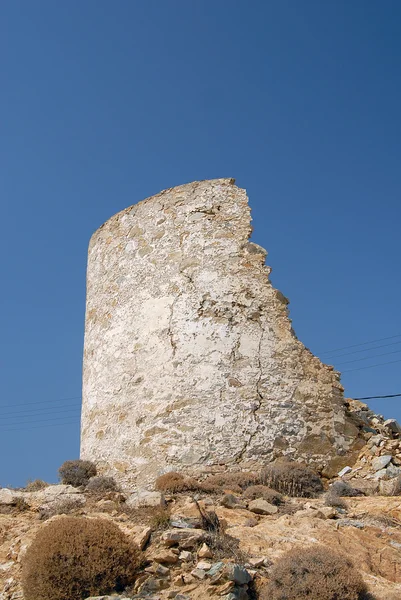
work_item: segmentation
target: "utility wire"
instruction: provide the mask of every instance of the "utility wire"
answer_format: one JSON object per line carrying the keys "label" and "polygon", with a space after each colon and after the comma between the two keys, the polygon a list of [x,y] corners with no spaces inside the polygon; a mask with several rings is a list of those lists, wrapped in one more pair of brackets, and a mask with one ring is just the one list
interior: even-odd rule
{"label": "utility wire", "polygon": [[42,425],[37,425],[32,427],[22,428],[14,428],[6,429],[2,430],[2,434],[10,432],[19,431],[26,431],[41,428],[50,428],[61,426],[75,425],[79,425],[79,421],[74,420],[72,421],[66,421],[62,423],[57,423]]}
{"label": "utility wire", "polygon": [[401,352],[401,350],[396,350],[394,351],[388,352],[365,357],[342,362],[335,364],[338,365],[347,364],[367,360],[374,359],[372,358],[390,355]]}
{"label": "utility wire", "polygon": [[401,362],[401,359],[398,359],[398,360],[386,362],[384,363],[380,363],[368,366],[355,368],[356,369],[350,369],[342,371],[342,373],[345,373],[360,370],[372,368],[385,365],[392,364],[396,363]]}
{"label": "utility wire", "polygon": [[[30,421],[26,423],[22,423],[24,424],[39,423],[49,422],[54,420],[54,421],[62,419],[66,420],[64,419],[67,417],[63,416],[61,417],[56,417],[48,419],[44,419],[43,421]],[[15,423],[10,423],[0,424],[0,428],[5,426],[6,427],[10,425],[17,425],[18,423],[19,422]],[[80,416],[78,415],[77,414],[75,418],[77,418]]]}
{"label": "utility wire", "polygon": [[397,397],[401,397],[401,394],[394,394],[390,395],[386,395],[374,396],[366,397],[354,398],[354,400],[364,400],[375,399],[392,398]]}
{"label": "utility wire", "polygon": [[364,352],[369,352],[372,350],[379,349],[385,347],[401,344],[401,340],[399,340],[399,341],[377,346],[370,348],[358,350],[354,350],[354,351],[341,354],[331,358],[333,358],[333,360],[343,356],[353,355],[354,354]]}
{"label": "utility wire", "polygon": [[381,341],[389,340],[390,339],[394,339],[398,337],[401,337],[401,334],[397,334],[397,335],[381,338],[361,343],[347,346],[331,350],[325,351],[320,353],[321,355],[328,354],[350,348],[358,347],[360,346],[367,345]]}
{"label": "utility wire", "polygon": [[[33,417],[38,417],[40,418],[44,416],[47,417],[47,416],[52,417],[54,413],[55,414],[57,415],[61,413],[76,412],[80,413],[80,410],[76,408],[71,408],[73,409],[64,409],[64,410],[53,413],[47,413],[43,415],[29,415],[9,416],[4,418],[0,417],[0,427],[4,419],[6,425],[7,423],[7,419],[16,420],[17,423],[22,421],[20,420],[23,419],[30,419]],[[10,422],[9,420],[9,424],[14,424]],[[39,422],[37,421],[32,421],[33,422]],[[27,422],[31,422],[31,421],[27,421]]]}
{"label": "utility wire", "polygon": [[[69,404],[65,405],[57,406],[55,408],[49,411],[49,407],[38,408],[27,411],[23,410],[24,411],[14,411],[2,413],[0,407],[0,420],[4,417],[9,417],[21,415],[22,416],[37,416],[37,413],[42,413],[46,414],[47,413],[52,414],[55,412],[62,412],[63,409],[73,407],[76,409],[79,408],[80,410],[80,405],[74,404]],[[33,414],[27,414],[31,412]]]}
{"label": "utility wire", "polygon": [[80,399],[81,399],[81,396],[74,396],[76,397],[60,398],[61,399],[45,400],[26,403],[14,404],[3,405],[2,408],[12,408],[22,406],[28,406],[46,403],[51,403],[65,401]]}

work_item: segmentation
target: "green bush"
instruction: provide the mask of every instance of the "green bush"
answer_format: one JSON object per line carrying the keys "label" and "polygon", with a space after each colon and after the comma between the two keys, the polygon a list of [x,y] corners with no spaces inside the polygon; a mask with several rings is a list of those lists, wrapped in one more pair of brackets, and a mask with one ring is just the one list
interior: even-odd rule
{"label": "green bush", "polygon": [[133,547],[125,534],[113,523],[104,519],[91,519],[72,517],[62,517],[42,527],[27,550],[22,562],[22,585],[25,600],[82,600],[91,596],[96,596],[121,591],[128,585],[132,584],[139,561],[139,551]]}
{"label": "green bush", "polygon": [[263,484],[274,489],[283,494],[294,497],[316,497],[319,493],[323,491],[323,486],[319,475],[302,463],[282,461],[270,464],[262,471],[261,478]]}
{"label": "green bush", "polygon": [[85,486],[89,483],[89,479],[97,475],[96,467],[93,462],[77,459],[79,460],[69,460],[64,462],[59,469],[59,475],[62,483],[71,485],[75,487]]}
{"label": "green bush", "polygon": [[362,600],[367,597],[367,590],[362,578],[348,558],[342,556],[323,546],[318,545],[305,548],[295,549],[290,551],[277,561],[270,574],[270,582],[265,591],[261,596],[261,600]]}

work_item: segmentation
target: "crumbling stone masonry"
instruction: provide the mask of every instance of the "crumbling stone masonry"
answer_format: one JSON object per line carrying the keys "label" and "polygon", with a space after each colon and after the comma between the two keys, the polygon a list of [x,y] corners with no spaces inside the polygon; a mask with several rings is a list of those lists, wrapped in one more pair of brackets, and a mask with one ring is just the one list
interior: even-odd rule
{"label": "crumbling stone masonry", "polygon": [[89,250],[84,360],[81,456],[96,462],[102,471],[115,477],[126,487],[150,485],[158,475],[169,470],[181,470],[190,473],[259,468],[274,457],[284,454],[323,464],[346,453],[354,444],[358,431],[347,417],[339,374],[316,358],[295,336],[288,315],[286,298],[270,284],[265,250],[250,241],[250,211],[245,190],[236,187],[232,178],[191,183],[167,190],[126,209],[111,218],[92,237]]}

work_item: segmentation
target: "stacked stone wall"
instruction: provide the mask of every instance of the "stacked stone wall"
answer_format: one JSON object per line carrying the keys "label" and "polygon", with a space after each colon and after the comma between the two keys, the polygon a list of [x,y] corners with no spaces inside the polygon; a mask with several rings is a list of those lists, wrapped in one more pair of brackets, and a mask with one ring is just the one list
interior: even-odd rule
{"label": "stacked stone wall", "polygon": [[160,474],[169,470],[180,470],[190,473],[257,468],[281,454],[324,464],[344,454],[355,444],[357,430],[347,417],[339,375],[313,355],[295,336],[288,315],[287,300],[270,282],[265,250],[251,241],[250,210],[245,190],[237,187],[230,178],[193,183],[166,190],[115,215],[92,236],[89,249],[84,360],[81,456],[96,462],[104,472],[115,476],[124,486],[149,485]]}

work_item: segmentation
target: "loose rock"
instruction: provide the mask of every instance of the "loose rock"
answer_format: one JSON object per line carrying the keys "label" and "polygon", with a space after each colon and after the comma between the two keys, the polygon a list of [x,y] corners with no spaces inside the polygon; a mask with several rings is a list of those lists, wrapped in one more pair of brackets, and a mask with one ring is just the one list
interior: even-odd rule
{"label": "loose rock", "polygon": [[248,506],[249,510],[257,514],[266,515],[272,515],[278,513],[278,507],[273,505],[262,499],[257,499],[250,502]]}

